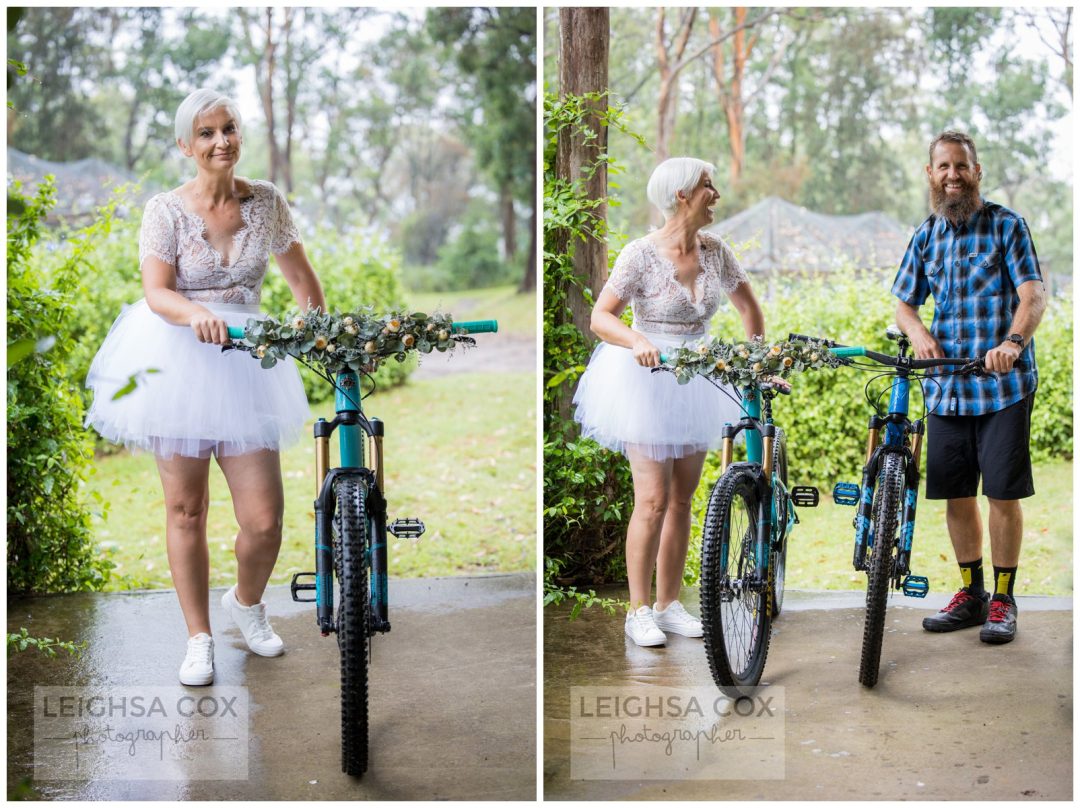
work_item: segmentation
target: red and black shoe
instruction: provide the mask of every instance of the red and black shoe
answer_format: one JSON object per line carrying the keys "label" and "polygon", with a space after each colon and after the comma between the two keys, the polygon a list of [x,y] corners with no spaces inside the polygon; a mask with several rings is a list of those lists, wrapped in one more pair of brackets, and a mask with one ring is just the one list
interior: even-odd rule
{"label": "red and black shoe", "polygon": [[1015,601],[995,598],[989,603],[989,616],[980,633],[981,641],[992,644],[1002,644],[1010,642],[1015,638],[1017,631],[1017,609]]}
{"label": "red and black shoe", "polygon": [[933,632],[949,632],[965,628],[983,625],[987,620],[989,595],[984,592],[976,594],[971,592],[965,587],[958,591],[946,607],[936,614],[923,619],[922,625],[925,630]]}

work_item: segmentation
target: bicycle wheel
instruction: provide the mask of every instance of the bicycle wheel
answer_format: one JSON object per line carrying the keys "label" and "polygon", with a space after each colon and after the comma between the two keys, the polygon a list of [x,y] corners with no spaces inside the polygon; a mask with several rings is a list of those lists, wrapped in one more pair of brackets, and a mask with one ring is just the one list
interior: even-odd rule
{"label": "bicycle wheel", "polygon": [[877,684],[887,601],[898,546],[897,537],[902,493],[904,484],[904,460],[899,454],[889,453],[885,457],[877,479],[872,508],[873,547],[869,549],[867,599],[859,677],[860,683],[869,688]]}
{"label": "bicycle wheel", "polygon": [[368,634],[370,607],[366,558],[367,541],[366,490],[363,481],[354,477],[339,477],[335,483],[336,507],[334,521],[334,560],[339,596],[336,620],[340,656],[342,743],[342,771],[353,776],[360,776],[366,771],[368,754]]}
{"label": "bicycle wheel", "polygon": [[782,494],[774,488],[775,508],[777,516],[777,532],[773,540],[774,546],[771,550],[770,565],[773,581],[772,593],[773,599],[773,619],[779,615],[783,605],[786,564],[787,538],[787,520],[788,498],[786,492],[788,481],[788,462],[786,444],[786,436],[783,430],[778,427],[773,448],[773,462],[774,472],[786,491]]}
{"label": "bicycle wheel", "polygon": [[768,586],[756,580],[759,574],[756,556],[757,523],[759,499],[754,476],[748,469],[733,467],[727,470],[714,487],[710,496],[703,536],[701,575],[701,611],[706,652],[714,680],[725,694],[738,697],[759,683],[766,660],[770,635],[769,594]]}

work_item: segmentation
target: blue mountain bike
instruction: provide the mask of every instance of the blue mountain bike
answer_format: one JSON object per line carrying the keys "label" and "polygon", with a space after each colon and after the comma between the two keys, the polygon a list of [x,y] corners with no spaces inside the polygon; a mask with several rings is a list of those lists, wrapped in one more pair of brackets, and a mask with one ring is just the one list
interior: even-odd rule
{"label": "blue mountain bike", "polygon": [[[915,359],[909,356],[910,340],[894,325],[885,330],[888,338],[899,343],[895,357],[859,347],[844,346],[825,340],[831,352],[845,359],[847,364],[876,372],[866,387],[866,398],[876,410],[869,420],[865,462],[860,483],[838,482],[832,492],[836,504],[856,506],[853,568],[867,574],[866,610],[859,673],[859,682],[870,689],[878,680],[887,601],[890,590],[897,590],[909,597],[924,598],[930,589],[927,577],[911,574],[910,564],[916,517],[919,480],[919,461],[925,421],[908,417],[911,381],[935,383],[933,376],[924,376],[917,371],[952,366],[960,374],[984,372],[984,358]],[[876,395],[870,390],[874,380],[889,377],[890,384]],[[890,396],[887,410],[880,405],[886,390]],[[856,364],[858,358],[873,360],[874,365]],[[793,333],[789,339],[807,339]],[[881,365],[893,369],[880,373]]]}

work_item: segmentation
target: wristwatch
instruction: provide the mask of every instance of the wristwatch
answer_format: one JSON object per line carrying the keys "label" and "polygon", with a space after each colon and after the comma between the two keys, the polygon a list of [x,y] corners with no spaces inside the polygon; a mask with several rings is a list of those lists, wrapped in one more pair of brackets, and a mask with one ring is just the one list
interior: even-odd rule
{"label": "wristwatch", "polygon": [[1007,341],[1014,342],[1019,348],[1023,349],[1025,345],[1025,339],[1021,334],[1017,333],[1013,333],[1007,337]]}

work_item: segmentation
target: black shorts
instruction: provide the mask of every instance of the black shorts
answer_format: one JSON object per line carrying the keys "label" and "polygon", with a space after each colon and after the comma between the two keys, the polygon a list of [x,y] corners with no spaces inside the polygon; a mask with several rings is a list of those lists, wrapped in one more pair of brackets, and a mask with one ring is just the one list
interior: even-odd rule
{"label": "black shorts", "polygon": [[1032,496],[1034,492],[1029,446],[1030,425],[1035,393],[1000,411],[977,416],[941,416],[929,414],[927,423],[926,499],[948,499],[977,496],[980,474],[983,480],[983,495],[994,499],[1015,500]]}

